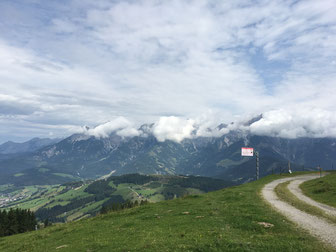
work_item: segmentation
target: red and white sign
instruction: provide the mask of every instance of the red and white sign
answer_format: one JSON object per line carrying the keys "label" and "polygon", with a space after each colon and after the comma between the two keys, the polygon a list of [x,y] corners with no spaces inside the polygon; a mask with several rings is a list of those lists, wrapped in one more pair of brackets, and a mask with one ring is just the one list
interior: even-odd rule
{"label": "red and white sign", "polygon": [[242,147],[241,151],[241,155],[244,156],[251,156],[255,155],[253,153],[253,148]]}

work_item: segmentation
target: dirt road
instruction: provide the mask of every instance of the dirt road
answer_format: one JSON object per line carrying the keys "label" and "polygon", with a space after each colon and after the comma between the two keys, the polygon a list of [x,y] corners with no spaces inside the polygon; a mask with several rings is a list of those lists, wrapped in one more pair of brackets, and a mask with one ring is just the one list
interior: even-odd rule
{"label": "dirt road", "polygon": [[320,209],[326,213],[327,214],[332,216],[336,216],[336,208],[329,206],[319,202],[317,202],[308,197],[304,195],[299,187],[303,182],[307,181],[307,180],[303,178],[303,179],[298,178],[290,182],[289,186],[288,184],[288,189],[298,198],[306,203],[314,206]]}
{"label": "dirt road", "polygon": [[[299,184],[305,181],[317,178],[320,176],[318,175],[303,175],[299,176],[275,180],[268,184],[266,184],[262,190],[262,194],[265,200],[268,202],[278,211],[300,227],[306,230],[311,234],[336,249],[336,225],[330,223],[323,219],[306,213],[298,209],[279,199],[274,191],[275,187],[279,184],[284,182],[291,181],[289,189],[301,199],[302,198],[302,193],[298,187]],[[323,204],[316,202],[305,196],[304,201],[309,204],[316,206],[322,207],[326,212],[334,211],[328,207],[322,206]],[[329,209],[328,211],[325,209]]]}

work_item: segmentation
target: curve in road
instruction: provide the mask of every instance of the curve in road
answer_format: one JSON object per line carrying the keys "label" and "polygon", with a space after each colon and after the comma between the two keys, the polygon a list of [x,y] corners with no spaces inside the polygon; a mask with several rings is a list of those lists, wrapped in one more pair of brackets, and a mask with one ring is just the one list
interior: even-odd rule
{"label": "curve in road", "polygon": [[321,218],[308,214],[298,209],[279,199],[274,191],[275,187],[280,184],[289,181],[294,181],[298,180],[303,182],[309,180],[314,179],[319,177],[319,175],[310,175],[303,175],[299,176],[280,179],[271,182],[265,185],[262,191],[262,195],[267,202],[280,213],[285,216],[290,220],[295,223],[300,227],[308,231],[312,235],[318,238],[332,247],[336,249],[336,225],[330,223]]}
{"label": "curve in road", "polygon": [[305,179],[296,179],[292,181],[291,181],[289,185],[288,184],[288,189],[298,198],[306,203],[316,207],[322,210],[327,214],[332,216],[336,216],[336,208],[333,207],[319,202],[317,202],[303,194],[301,189],[299,187],[303,182],[308,181]]}

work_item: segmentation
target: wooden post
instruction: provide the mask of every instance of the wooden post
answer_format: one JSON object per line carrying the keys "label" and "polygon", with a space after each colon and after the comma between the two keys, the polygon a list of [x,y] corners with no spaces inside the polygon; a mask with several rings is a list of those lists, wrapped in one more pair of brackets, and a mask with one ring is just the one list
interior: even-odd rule
{"label": "wooden post", "polygon": [[258,151],[254,152],[256,153],[256,180],[260,179],[259,178],[259,152]]}

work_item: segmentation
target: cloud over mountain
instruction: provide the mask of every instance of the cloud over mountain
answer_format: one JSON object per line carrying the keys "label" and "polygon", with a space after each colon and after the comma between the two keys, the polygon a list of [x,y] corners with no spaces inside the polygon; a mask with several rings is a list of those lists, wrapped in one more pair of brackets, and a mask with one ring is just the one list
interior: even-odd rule
{"label": "cloud over mountain", "polygon": [[162,117],[154,124],[153,131],[154,136],[158,139],[158,141],[172,140],[177,142],[181,142],[183,139],[188,138],[192,138],[192,134],[195,129],[195,121],[191,119],[187,119],[171,116],[169,117]]}
{"label": "cloud over mountain", "polygon": [[[336,90],[335,62],[336,58],[336,4],[334,0],[314,1],[277,0],[271,1],[260,0],[248,2],[243,0],[231,1],[196,0],[166,1],[147,0],[131,1],[88,1],[68,0],[66,8],[61,1],[18,1],[2,0],[0,4],[0,70],[0,143],[9,140],[26,140],[34,136],[44,137],[49,135],[64,136],[75,131],[83,125],[106,125],[90,131],[92,135],[103,137],[113,130],[124,136],[139,134],[137,127],[129,126],[119,118],[118,126],[106,122],[123,116],[138,126],[145,122],[156,122],[154,128],[158,139],[173,139],[177,141],[194,136],[221,135],[235,127],[242,128],[238,122],[251,115],[264,114],[264,118],[247,129],[253,133],[287,137],[310,136],[334,136],[334,118]],[[210,110],[216,114],[218,120],[202,120],[199,116]],[[215,129],[219,123],[228,124],[228,128]]]}
{"label": "cloud over mountain", "polygon": [[87,127],[83,127],[82,129],[82,133],[89,135],[94,136],[97,138],[104,138],[108,137],[111,133],[115,133],[120,136],[125,137],[132,137],[137,136],[141,133],[136,129],[135,129],[130,121],[123,117],[118,117],[116,119],[97,126],[91,129]]}
{"label": "cloud over mountain", "polygon": [[263,114],[263,118],[249,126],[249,131],[253,134],[287,138],[310,137],[316,138],[317,137],[336,137],[336,113],[328,111],[324,111],[319,109],[303,108],[301,110],[295,109],[290,111],[282,110],[284,109],[270,111]]}
{"label": "cloud over mountain", "polygon": [[336,114],[329,111],[313,108],[303,108],[299,109],[293,110],[286,110],[282,109],[269,111],[255,117],[248,117],[240,118],[236,121],[229,124],[223,124],[219,125],[217,121],[212,121],[208,118],[204,116],[193,119],[189,119],[182,117],[171,116],[167,117],[161,117],[151,125],[145,125],[137,129],[134,123],[123,117],[119,117],[114,120],[95,127],[91,129],[83,127],[79,132],[94,136],[98,138],[108,137],[111,133],[115,133],[120,136],[125,137],[130,137],[139,136],[146,137],[150,134],[154,135],[158,141],[163,142],[167,140],[175,141],[179,143],[185,139],[191,139],[199,137],[220,137],[232,131],[239,131],[244,134],[277,137],[293,139],[303,137],[319,138],[328,137],[336,137]]}

